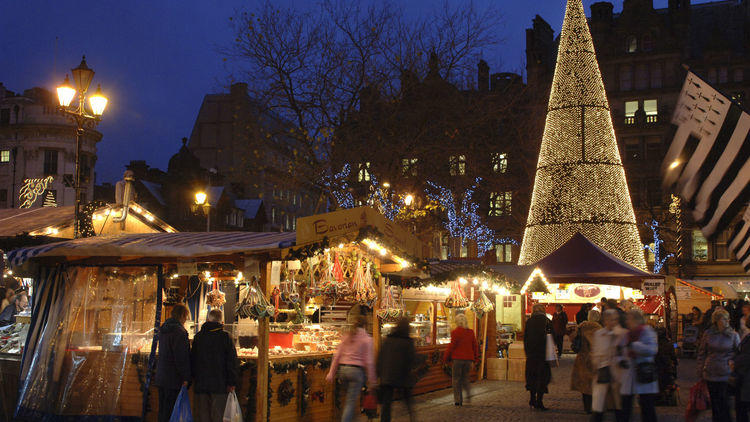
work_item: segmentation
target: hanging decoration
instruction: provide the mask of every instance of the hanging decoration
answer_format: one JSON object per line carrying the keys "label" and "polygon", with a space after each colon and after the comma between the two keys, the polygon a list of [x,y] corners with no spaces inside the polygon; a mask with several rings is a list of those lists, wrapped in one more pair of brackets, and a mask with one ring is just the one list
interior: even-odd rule
{"label": "hanging decoration", "polygon": [[535,268],[521,289],[520,293],[524,295],[527,291],[530,292],[540,292],[549,294],[551,290],[550,285],[547,279],[543,273],[539,268]]}
{"label": "hanging decoration", "polygon": [[404,310],[403,301],[395,301],[393,291],[396,287],[385,284],[383,297],[381,300],[380,306],[377,312],[379,318],[383,321],[395,321],[404,315]]}
{"label": "hanging decoration", "polygon": [[364,306],[371,307],[374,301],[377,297],[377,293],[373,283],[372,276],[370,270],[370,263],[366,263],[358,256],[355,270],[352,278],[351,289],[354,301]]}
{"label": "hanging decoration", "polygon": [[624,170],[611,118],[610,110],[585,12],[581,0],[568,0],[560,37],[558,55],[549,100],[547,114],[529,212],[518,263],[520,265],[532,265],[547,256],[579,232],[608,252],[638,268],[646,271],[646,265]]}
{"label": "hanging decoration", "polygon": [[659,222],[655,219],[648,223],[645,224],[652,230],[653,240],[653,247],[650,245],[644,245],[644,248],[652,253],[654,257],[653,273],[659,274],[666,263],[675,254],[668,253],[662,256],[663,251],[663,245],[664,241],[662,240],[660,235],[661,227]]}
{"label": "hanging decoration", "polygon": [[471,310],[481,319],[485,313],[489,313],[494,309],[494,305],[488,298],[482,290],[480,292],[476,300],[471,304]]}
{"label": "hanging decoration", "polygon": [[48,189],[45,194],[42,206],[45,207],[57,207],[57,205],[55,195],[52,191]]}
{"label": "hanging decoration", "polygon": [[263,294],[257,280],[254,276],[252,281],[249,285],[247,294],[240,304],[237,305],[236,312],[241,318],[250,318],[254,319],[265,318],[275,316],[277,312],[277,308],[270,303]]}
{"label": "hanging decoration", "polygon": [[219,308],[223,306],[226,302],[225,293],[218,289],[219,288],[215,288],[208,293],[206,299],[206,303],[213,308]]}
{"label": "hanging decoration", "polygon": [[295,389],[290,379],[284,379],[279,385],[277,392],[277,400],[282,407],[287,406],[295,396]]}
{"label": "hanging decoration", "polygon": [[447,298],[444,305],[448,308],[464,308],[468,307],[470,303],[468,299],[465,295],[462,287],[460,281],[455,281],[451,283],[451,291]]}
{"label": "hanging decoration", "polygon": [[91,237],[96,235],[93,223],[93,216],[96,211],[109,206],[106,202],[96,200],[83,205],[79,214],[79,231],[81,237]]}
{"label": "hanging decoration", "polygon": [[18,208],[30,208],[36,201],[39,196],[43,194],[51,186],[54,179],[51,175],[44,178],[35,178],[25,179],[21,185],[19,191],[19,201],[21,204]]}

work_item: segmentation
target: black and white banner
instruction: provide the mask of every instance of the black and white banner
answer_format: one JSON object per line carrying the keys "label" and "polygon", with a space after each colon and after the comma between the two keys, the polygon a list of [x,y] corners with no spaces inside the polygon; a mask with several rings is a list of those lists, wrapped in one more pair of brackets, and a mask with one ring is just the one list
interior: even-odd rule
{"label": "black and white banner", "polygon": [[[750,197],[750,115],[728,97],[718,91],[692,72],[688,72],[671,121],[676,127],[672,143],[665,157],[662,169],[664,188],[679,195],[706,238],[712,238],[728,227],[745,205]],[[735,236],[748,232],[748,222],[736,227]],[[734,236],[730,241],[732,245],[743,240]]]}

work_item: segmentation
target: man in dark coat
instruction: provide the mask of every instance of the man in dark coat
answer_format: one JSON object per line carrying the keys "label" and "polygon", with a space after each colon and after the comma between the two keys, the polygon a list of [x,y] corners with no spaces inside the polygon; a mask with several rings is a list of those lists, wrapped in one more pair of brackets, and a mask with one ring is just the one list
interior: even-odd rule
{"label": "man in dark coat", "polygon": [[22,290],[15,294],[10,304],[5,307],[0,314],[0,326],[4,326],[9,325],[15,323],[15,316],[23,310],[28,306],[28,294]]}
{"label": "man in dark coat", "polygon": [[189,311],[185,305],[177,304],[172,308],[171,315],[161,326],[159,336],[159,351],[154,384],[158,387],[159,401],[158,422],[168,422],[172,413],[178,395],[182,386],[188,386],[188,382],[191,378],[190,357],[190,346],[187,332],[183,326],[188,319]]}
{"label": "man in dark coat", "polygon": [[524,346],[526,357],[526,366],[525,370],[526,382],[526,388],[530,393],[530,399],[529,406],[541,410],[547,410],[542,401],[544,394],[548,392],[547,387],[551,379],[551,370],[549,364],[546,360],[546,335],[551,333],[551,323],[546,315],[544,305],[540,304],[533,305],[533,313],[526,323],[524,335]]}
{"label": "man in dark coat", "polygon": [[558,304],[556,306],[556,312],[553,316],[552,323],[553,335],[557,349],[558,357],[561,357],[563,350],[563,345],[564,335],[566,334],[568,321],[568,317],[562,305]]}
{"label": "man in dark coat", "polygon": [[397,325],[382,343],[377,361],[377,374],[380,380],[381,395],[381,422],[391,422],[391,405],[393,398],[394,390],[398,388],[403,391],[404,400],[408,409],[411,421],[416,421],[413,409],[412,388],[415,382],[415,375],[413,371],[416,364],[416,351],[413,339],[410,336],[410,319],[405,317],[400,319]]}
{"label": "man in dark coat", "polygon": [[194,418],[196,422],[207,422],[222,421],[229,391],[233,392],[237,384],[239,371],[235,345],[228,333],[223,330],[223,312],[218,309],[212,309],[207,316],[207,321],[202,325],[201,329],[194,337],[191,357],[194,380]]}

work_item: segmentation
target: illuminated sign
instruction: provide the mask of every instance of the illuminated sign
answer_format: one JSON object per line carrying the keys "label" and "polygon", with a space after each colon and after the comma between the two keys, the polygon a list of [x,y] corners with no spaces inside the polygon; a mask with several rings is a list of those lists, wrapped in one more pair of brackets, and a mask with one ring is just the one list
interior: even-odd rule
{"label": "illuminated sign", "polygon": [[52,183],[54,179],[51,175],[44,178],[25,179],[22,184],[19,191],[19,201],[21,204],[19,208],[29,208],[36,202],[37,198],[45,192]]}

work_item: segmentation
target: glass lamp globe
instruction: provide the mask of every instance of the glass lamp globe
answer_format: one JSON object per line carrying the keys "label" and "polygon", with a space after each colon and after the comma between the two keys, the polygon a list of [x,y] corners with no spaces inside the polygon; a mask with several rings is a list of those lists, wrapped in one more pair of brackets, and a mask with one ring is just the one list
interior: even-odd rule
{"label": "glass lamp globe", "polygon": [[71,103],[76,93],[76,91],[70,84],[67,74],[64,81],[61,86],[57,87],[57,91],[59,103],[62,107],[68,107]]}
{"label": "glass lamp globe", "polygon": [[89,99],[92,111],[95,116],[101,116],[103,113],[108,101],[106,97],[104,97],[101,91],[101,87],[99,84],[96,91]]}

